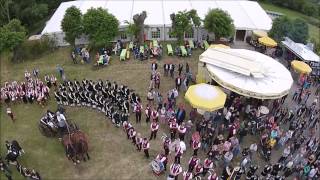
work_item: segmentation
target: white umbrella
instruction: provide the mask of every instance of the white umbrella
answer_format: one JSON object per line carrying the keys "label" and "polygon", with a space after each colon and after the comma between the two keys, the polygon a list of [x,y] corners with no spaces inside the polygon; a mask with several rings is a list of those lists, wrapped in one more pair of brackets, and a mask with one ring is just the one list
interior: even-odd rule
{"label": "white umbrella", "polygon": [[218,83],[225,88],[242,95],[262,99],[277,99],[287,94],[288,94],[293,82],[291,74],[282,64],[270,57],[260,53],[253,51],[242,49],[223,49],[222,51],[226,52],[228,59],[222,60],[223,55],[220,55],[221,59],[216,60],[213,53],[209,56],[213,56],[213,58],[209,60],[208,56],[202,61],[207,63],[206,66],[210,76]]}

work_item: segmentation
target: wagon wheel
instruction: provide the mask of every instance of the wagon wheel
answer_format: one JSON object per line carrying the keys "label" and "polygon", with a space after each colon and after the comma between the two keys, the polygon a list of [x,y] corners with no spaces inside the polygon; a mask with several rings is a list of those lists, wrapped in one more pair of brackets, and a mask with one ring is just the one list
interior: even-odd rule
{"label": "wagon wheel", "polygon": [[39,124],[38,127],[42,135],[46,136],[47,137],[55,137],[56,135],[57,134],[52,131],[47,127],[41,124]]}

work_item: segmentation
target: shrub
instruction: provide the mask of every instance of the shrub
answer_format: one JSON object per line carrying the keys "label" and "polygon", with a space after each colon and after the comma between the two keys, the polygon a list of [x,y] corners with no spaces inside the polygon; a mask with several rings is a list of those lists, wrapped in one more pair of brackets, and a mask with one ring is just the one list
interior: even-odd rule
{"label": "shrub", "polygon": [[18,62],[19,62],[27,60],[40,58],[43,55],[48,52],[51,52],[55,47],[54,41],[50,38],[47,36],[42,36],[42,38],[38,40],[28,41],[23,42],[19,47],[17,47],[14,51],[13,61]]}

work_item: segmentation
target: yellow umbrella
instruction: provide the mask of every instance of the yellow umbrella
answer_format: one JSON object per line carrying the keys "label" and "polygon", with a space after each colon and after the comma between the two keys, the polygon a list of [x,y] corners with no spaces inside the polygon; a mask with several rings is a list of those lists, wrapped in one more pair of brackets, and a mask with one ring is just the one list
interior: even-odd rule
{"label": "yellow umbrella", "polygon": [[303,61],[293,60],[291,63],[291,65],[295,71],[296,71],[303,74],[307,74],[311,73],[312,70],[310,66],[304,62]]}
{"label": "yellow umbrella", "polygon": [[215,111],[215,110],[223,108],[226,100],[226,95],[219,87],[210,85],[204,83],[200,83],[202,84],[193,85],[189,87],[185,95],[186,100],[191,104],[193,108],[195,108],[199,109],[203,111]]}
{"label": "yellow umbrella", "polygon": [[268,37],[262,37],[258,39],[259,43],[263,44],[264,45],[270,47],[276,47],[277,46],[277,42],[275,42],[272,38]]}
{"label": "yellow umbrella", "polygon": [[230,47],[226,45],[222,44],[211,44],[209,48],[219,48],[230,49]]}
{"label": "yellow umbrella", "polygon": [[268,36],[267,32],[265,31],[260,30],[256,30],[252,32],[254,33],[253,34],[258,37],[264,37]]}

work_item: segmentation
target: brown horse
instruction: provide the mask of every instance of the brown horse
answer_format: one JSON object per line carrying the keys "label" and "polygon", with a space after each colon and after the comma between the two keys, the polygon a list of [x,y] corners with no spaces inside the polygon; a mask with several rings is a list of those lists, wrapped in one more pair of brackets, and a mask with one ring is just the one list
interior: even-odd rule
{"label": "brown horse", "polygon": [[75,146],[76,152],[77,160],[81,160],[85,161],[90,159],[90,157],[88,153],[88,139],[85,133],[79,130],[78,130],[71,134],[71,139]]}
{"label": "brown horse", "polygon": [[[65,148],[66,156],[74,162],[72,163],[80,163],[81,160],[85,161],[90,159],[88,152],[88,142],[87,137],[83,132],[79,130],[76,130],[70,134],[67,134],[63,136],[63,144]],[[87,160],[86,158],[85,156],[87,156]]]}

